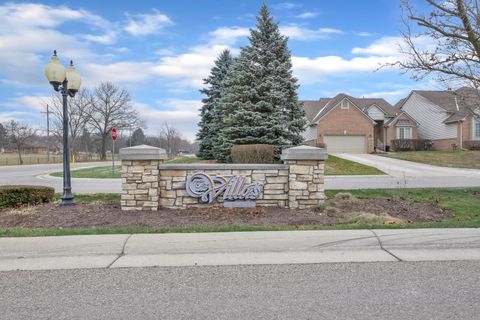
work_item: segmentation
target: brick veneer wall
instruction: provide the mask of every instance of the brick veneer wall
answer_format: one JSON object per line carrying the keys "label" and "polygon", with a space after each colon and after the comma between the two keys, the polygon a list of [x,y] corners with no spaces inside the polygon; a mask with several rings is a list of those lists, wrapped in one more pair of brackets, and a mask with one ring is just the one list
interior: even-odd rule
{"label": "brick veneer wall", "polygon": [[367,152],[370,153],[374,152],[374,123],[370,120],[359,110],[352,105],[347,109],[342,109],[339,105],[333,109],[320,120],[317,126],[317,142],[324,143],[323,137],[327,135],[365,135],[367,142]]}

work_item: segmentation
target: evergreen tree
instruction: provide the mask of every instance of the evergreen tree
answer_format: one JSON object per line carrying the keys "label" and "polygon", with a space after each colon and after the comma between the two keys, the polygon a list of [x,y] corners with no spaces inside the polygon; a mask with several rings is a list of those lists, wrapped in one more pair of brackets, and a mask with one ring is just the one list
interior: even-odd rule
{"label": "evergreen tree", "polygon": [[293,78],[291,56],[288,46],[288,38],[282,35],[279,30],[278,24],[274,22],[267,8],[264,4],[257,19],[256,29],[250,29],[250,44],[242,49],[240,56],[233,65],[226,82],[224,98],[225,116],[223,123],[225,128],[222,133],[222,156],[228,159],[231,146],[235,144],[252,144],[261,143],[274,145],[276,154],[278,157],[282,148],[302,143],[301,133],[306,125],[304,118],[304,112],[296,91],[298,88],[297,79]]}
{"label": "evergreen tree", "polygon": [[0,122],[0,149],[4,147],[6,147],[7,143],[7,132],[3,125]]}
{"label": "evergreen tree", "polygon": [[[141,145],[145,143],[145,139],[146,139],[144,132],[143,132],[142,128],[137,128],[133,133],[131,137],[129,138],[133,141],[131,141],[131,145],[134,146]],[[128,142],[130,142],[129,140]]]}
{"label": "evergreen tree", "polygon": [[207,87],[199,91],[206,96],[202,101],[203,105],[200,111],[201,113],[201,119],[198,125],[200,129],[197,134],[197,138],[200,142],[198,156],[204,159],[215,159],[215,147],[218,143],[219,135],[222,130],[222,121],[224,114],[222,103],[222,96],[224,89],[224,85],[225,79],[233,59],[228,48],[221,53],[217,59],[209,77],[203,80]]}

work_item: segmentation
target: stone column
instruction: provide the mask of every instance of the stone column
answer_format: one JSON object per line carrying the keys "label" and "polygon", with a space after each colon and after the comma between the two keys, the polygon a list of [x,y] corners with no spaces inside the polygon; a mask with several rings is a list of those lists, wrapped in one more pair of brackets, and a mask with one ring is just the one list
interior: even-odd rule
{"label": "stone column", "polygon": [[288,206],[292,209],[304,209],[323,202],[325,198],[324,189],[324,162],[328,157],[326,149],[307,146],[300,146],[283,150],[281,158],[289,167],[289,177]]}
{"label": "stone column", "polygon": [[122,183],[121,206],[121,210],[140,210],[157,211],[159,204],[159,165],[162,164],[167,157],[167,152],[163,149],[145,145],[138,146],[120,149],[119,154],[122,164]]}

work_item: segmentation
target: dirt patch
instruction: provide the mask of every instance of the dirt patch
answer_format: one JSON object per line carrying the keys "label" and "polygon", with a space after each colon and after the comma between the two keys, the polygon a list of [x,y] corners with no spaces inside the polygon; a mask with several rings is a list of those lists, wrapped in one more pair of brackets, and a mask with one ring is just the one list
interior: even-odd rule
{"label": "dirt patch", "polygon": [[329,225],[353,222],[364,223],[371,221],[378,223],[398,223],[439,221],[452,216],[450,212],[436,205],[417,203],[405,200],[357,199],[334,199],[327,202],[328,210],[294,210],[282,208],[262,208],[244,209],[222,208],[191,208],[183,210],[167,209],[163,208],[156,212],[138,211],[121,211],[119,201],[99,202],[78,202],[74,207],[62,208],[55,204],[48,204],[25,208],[0,210],[0,227],[27,227],[34,228],[38,227],[49,228],[96,227],[140,226],[163,227],[181,227],[201,225],[210,226],[245,225]]}

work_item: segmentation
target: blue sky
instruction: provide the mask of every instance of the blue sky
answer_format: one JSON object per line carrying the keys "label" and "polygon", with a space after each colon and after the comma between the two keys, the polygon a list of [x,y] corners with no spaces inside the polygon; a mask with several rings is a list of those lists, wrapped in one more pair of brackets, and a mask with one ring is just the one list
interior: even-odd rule
{"label": "blue sky", "polygon": [[[129,89],[134,103],[147,123],[147,133],[156,134],[162,122],[167,122],[177,127],[185,138],[194,139],[201,97],[199,91],[216,57],[223,48],[230,48],[234,54],[238,54],[239,48],[246,43],[249,28],[254,27],[256,15],[263,1],[190,1],[186,0],[166,1],[87,1],[0,2],[0,122],[12,119],[30,123],[44,130],[43,101],[53,93],[44,76],[44,66],[49,60],[53,49],[57,50],[64,65],[72,58],[83,80],[82,86],[91,88],[100,81],[113,81]],[[381,63],[392,62],[402,58],[396,50],[401,28],[400,0],[326,1],[265,1],[284,34],[288,36],[295,76],[299,79],[299,95],[301,99],[316,99],[344,92],[354,96],[382,97],[392,103],[405,96],[413,89],[439,89],[433,81],[414,82],[394,68],[375,71]]]}

